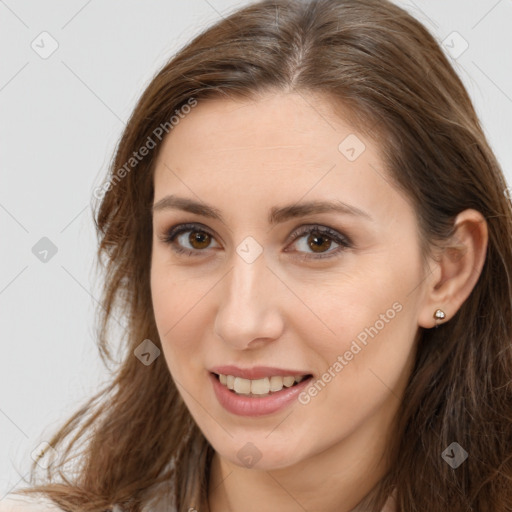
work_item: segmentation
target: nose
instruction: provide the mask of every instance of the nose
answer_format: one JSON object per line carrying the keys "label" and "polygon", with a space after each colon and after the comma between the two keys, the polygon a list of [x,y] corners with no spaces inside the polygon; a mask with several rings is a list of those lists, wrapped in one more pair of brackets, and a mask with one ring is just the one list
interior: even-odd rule
{"label": "nose", "polygon": [[251,349],[256,349],[277,339],[282,335],[284,324],[279,298],[284,292],[280,288],[284,286],[274,273],[267,266],[264,252],[254,262],[248,263],[236,253],[233,268],[227,275],[219,288],[221,294],[217,313],[215,319],[214,333],[231,347],[238,350]]}

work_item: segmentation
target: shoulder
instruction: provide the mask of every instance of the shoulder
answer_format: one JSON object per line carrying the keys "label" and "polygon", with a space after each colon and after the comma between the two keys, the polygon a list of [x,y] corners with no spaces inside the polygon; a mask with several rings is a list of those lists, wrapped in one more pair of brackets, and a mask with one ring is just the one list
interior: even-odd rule
{"label": "shoulder", "polygon": [[11,494],[0,500],[0,512],[61,512],[63,511],[47,498],[33,497],[29,497]]}

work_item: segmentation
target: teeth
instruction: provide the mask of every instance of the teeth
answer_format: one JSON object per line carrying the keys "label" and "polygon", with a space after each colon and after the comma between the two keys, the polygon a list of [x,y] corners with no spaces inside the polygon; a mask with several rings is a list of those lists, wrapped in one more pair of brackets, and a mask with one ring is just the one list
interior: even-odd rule
{"label": "teeth", "polygon": [[243,378],[236,377],[234,381],[234,391],[238,393],[245,394],[249,394],[251,391],[251,381]]}
{"label": "teeth", "polygon": [[268,377],[265,378],[256,380],[254,380],[250,381],[251,388],[251,392],[252,394],[263,395],[268,394],[270,390],[270,382]]}
{"label": "teeth", "polygon": [[274,392],[279,391],[283,388],[283,381],[282,377],[277,376],[273,376],[271,377],[270,378],[270,390]]}
{"label": "teeth", "polygon": [[247,395],[251,394],[260,396],[267,395],[271,392],[281,391],[283,387],[290,388],[295,382],[299,383],[304,379],[304,375],[288,376],[273,376],[260,379],[252,380],[232,376],[219,374],[219,381],[229,389],[234,391],[238,394]]}
{"label": "teeth", "polygon": [[294,384],[295,380],[295,377],[293,376],[286,376],[283,378],[283,382],[284,386],[289,387],[290,387]]}

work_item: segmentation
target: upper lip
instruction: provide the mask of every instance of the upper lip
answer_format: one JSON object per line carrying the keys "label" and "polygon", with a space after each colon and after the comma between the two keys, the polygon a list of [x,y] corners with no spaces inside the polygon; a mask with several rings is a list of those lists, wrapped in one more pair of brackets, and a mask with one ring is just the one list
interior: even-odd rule
{"label": "upper lip", "polygon": [[264,377],[279,376],[286,376],[309,375],[310,373],[299,370],[287,369],[264,366],[257,366],[250,368],[240,368],[233,365],[226,365],[222,366],[218,366],[210,368],[209,371],[213,373],[233,376],[252,380],[266,378]]}

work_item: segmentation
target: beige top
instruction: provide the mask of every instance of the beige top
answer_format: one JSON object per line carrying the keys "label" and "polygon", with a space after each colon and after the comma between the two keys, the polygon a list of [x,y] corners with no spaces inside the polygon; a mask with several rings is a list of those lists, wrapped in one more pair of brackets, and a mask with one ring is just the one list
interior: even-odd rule
{"label": "beige top", "polygon": [[4,499],[0,500],[0,512],[61,512],[63,511],[48,499],[21,496],[12,494],[5,497]]}
{"label": "beige top", "polygon": [[[47,498],[26,497],[18,495],[10,494],[0,501],[0,512],[63,512],[61,508],[57,507],[52,501]],[[119,507],[116,511],[116,505],[113,510],[115,512],[123,512]]]}
{"label": "beige top", "polygon": [[[49,499],[24,497],[17,495],[9,495],[0,501],[0,512],[62,512],[62,510],[54,504]],[[394,500],[390,498],[384,507],[381,512],[395,512]],[[119,507],[119,512],[123,512],[122,511]]]}

